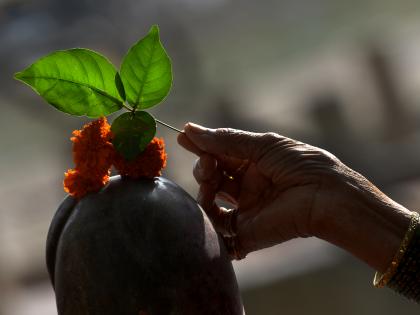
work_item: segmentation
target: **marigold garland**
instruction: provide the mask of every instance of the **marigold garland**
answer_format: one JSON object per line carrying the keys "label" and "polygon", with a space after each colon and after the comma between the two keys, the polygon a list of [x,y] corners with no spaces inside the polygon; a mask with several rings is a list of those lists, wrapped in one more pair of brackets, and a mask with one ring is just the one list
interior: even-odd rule
{"label": "marigold garland", "polygon": [[145,177],[150,178],[161,175],[161,171],[166,165],[166,160],[167,156],[164,149],[164,143],[163,139],[155,138],[151,141],[143,152],[133,161],[126,161],[114,148],[112,144],[112,134],[110,126],[105,117],[103,117],[85,125],[82,130],[75,130],[71,139],[73,143],[73,159],[76,167],[67,171],[63,182],[64,190],[72,196],[79,199],[91,192],[98,191],[109,182],[110,169],[113,164],[120,175],[135,178]]}

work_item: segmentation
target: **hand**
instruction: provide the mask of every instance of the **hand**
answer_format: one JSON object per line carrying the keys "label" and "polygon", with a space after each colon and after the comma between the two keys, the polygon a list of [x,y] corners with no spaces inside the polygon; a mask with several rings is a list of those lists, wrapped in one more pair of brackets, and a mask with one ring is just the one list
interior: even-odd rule
{"label": "hand", "polygon": [[[339,161],[332,155],[322,150],[273,133],[260,134],[228,129],[204,129],[196,125],[190,124],[185,127],[185,135],[180,135],[178,143],[200,156],[194,167],[194,175],[200,186],[198,201],[213,221],[217,229],[225,234],[229,232],[223,229],[230,214],[226,209],[219,208],[215,202],[216,196],[231,203],[238,209],[236,235],[236,241],[242,254],[280,243],[296,237],[305,237],[314,235],[313,226],[316,216],[318,191],[327,176],[332,176]],[[238,175],[237,168],[241,168]]]}
{"label": "hand", "polygon": [[[233,236],[236,258],[241,258],[250,252],[277,244],[298,237],[318,236],[348,250],[374,267],[383,267],[392,257],[404,233],[409,216],[408,211],[388,198],[366,179],[346,166],[334,156],[325,150],[273,133],[254,133],[231,129],[209,129],[190,123],[185,126],[184,133],[179,136],[178,141],[181,145],[200,157],[195,164],[193,173],[200,186],[198,201],[213,222],[218,231],[228,236]],[[376,224],[384,217],[394,218],[402,213],[404,214],[397,227],[393,227],[391,235],[387,233],[382,225]],[[232,212],[218,206],[215,198],[220,198],[231,203],[236,210]],[[381,243],[381,249],[372,252],[372,248]],[[375,231],[380,235],[371,235]]]}

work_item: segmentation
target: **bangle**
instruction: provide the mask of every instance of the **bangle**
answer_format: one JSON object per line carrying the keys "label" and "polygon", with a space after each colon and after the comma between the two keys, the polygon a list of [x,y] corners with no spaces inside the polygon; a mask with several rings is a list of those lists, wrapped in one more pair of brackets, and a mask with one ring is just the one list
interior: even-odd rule
{"label": "bangle", "polygon": [[393,290],[409,299],[414,301],[420,304],[420,222],[418,221],[417,227],[412,238],[404,256],[401,261],[394,276],[390,280],[387,286]]}
{"label": "bangle", "polygon": [[417,228],[419,224],[420,220],[420,215],[416,212],[412,212],[410,221],[408,229],[404,237],[398,250],[394,256],[387,270],[383,273],[376,272],[373,283],[374,287],[380,288],[386,286],[395,275],[398,271],[399,274],[403,270],[398,270],[401,263],[405,255]]}

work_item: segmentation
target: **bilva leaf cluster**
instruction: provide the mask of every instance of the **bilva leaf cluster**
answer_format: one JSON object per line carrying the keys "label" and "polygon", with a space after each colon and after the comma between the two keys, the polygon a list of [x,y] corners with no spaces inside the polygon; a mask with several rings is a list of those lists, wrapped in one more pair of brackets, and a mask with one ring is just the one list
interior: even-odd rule
{"label": "bilva leaf cluster", "polygon": [[122,60],[120,71],[104,56],[92,50],[80,48],[56,51],[41,58],[24,70],[15,74],[15,78],[27,84],[55,108],[65,113],[77,116],[87,116],[93,118],[109,115],[124,108],[130,111],[119,115],[112,124],[111,129],[114,135],[113,143],[117,151],[128,160],[136,158],[146,147],[156,134],[156,121],[154,117],[144,110],[159,104],[168,94],[172,84],[172,68],[170,59],[160,40],[158,25],[153,25],[146,36],[133,45]]}

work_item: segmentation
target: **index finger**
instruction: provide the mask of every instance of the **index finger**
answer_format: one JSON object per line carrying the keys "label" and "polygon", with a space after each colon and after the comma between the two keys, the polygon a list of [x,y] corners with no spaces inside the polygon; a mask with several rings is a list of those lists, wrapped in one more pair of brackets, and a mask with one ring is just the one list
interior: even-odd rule
{"label": "index finger", "polygon": [[263,155],[268,151],[272,149],[274,145],[286,139],[286,138],[274,133],[257,133],[227,128],[212,129],[191,123],[187,123],[184,129],[185,135],[195,147],[200,150],[219,157],[222,156],[228,156],[251,161],[258,162]]}

